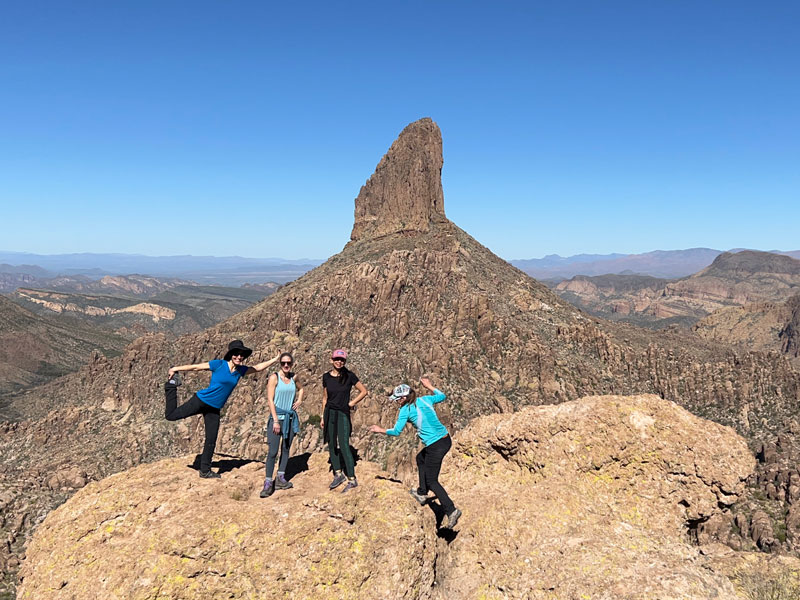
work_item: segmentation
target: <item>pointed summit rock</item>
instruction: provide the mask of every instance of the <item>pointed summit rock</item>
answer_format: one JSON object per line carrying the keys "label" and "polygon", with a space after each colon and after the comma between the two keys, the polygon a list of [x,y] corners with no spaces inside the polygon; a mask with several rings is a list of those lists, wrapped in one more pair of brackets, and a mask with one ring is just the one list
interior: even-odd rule
{"label": "pointed summit rock", "polygon": [[424,118],[408,125],[401,133],[381,160],[373,174],[362,188],[355,202],[355,221],[351,235],[353,241],[370,238],[376,238],[400,232],[427,232],[433,222],[446,222],[441,176],[443,161],[441,132],[438,126],[429,118]]}

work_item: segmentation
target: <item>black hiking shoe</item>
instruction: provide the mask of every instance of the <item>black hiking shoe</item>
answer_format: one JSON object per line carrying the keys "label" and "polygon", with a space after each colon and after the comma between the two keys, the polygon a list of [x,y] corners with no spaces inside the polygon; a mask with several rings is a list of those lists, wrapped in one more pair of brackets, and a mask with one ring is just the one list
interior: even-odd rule
{"label": "black hiking shoe", "polygon": [[210,470],[208,471],[200,471],[199,473],[199,477],[201,478],[210,479],[214,479],[221,478],[221,475],[218,473]]}
{"label": "black hiking shoe", "polygon": [[443,524],[443,528],[449,529],[453,529],[457,523],[462,513],[459,509],[455,508],[447,517],[447,523]]}
{"label": "black hiking shoe", "polygon": [[329,486],[329,489],[333,490],[346,481],[346,476],[342,473],[338,474],[340,475],[335,475],[332,481]]}
{"label": "black hiking shoe", "polygon": [[274,493],[275,489],[275,482],[268,478],[265,482],[264,486],[260,493],[260,498],[266,498],[270,496]]}
{"label": "black hiking shoe", "polygon": [[293,488],[292,482],[288,481],[282,476],[278,476],[278,477],[275,481],[274,485],[275,489],[282,490]]}
{"label": "black hiking shoe", "polygon": [[408,491],[416,501],[421,505],[425,505],[428,500],[428,496],[424,495],[418,493],[417,489],[412,488]]}
{"label": "black hiking shoe", "polygon": [[182,383],[181,379],[178,373],[177,372],[172,375],[172,377],[167,381],[168,382],[164,385],[177,387],[181,385]]}

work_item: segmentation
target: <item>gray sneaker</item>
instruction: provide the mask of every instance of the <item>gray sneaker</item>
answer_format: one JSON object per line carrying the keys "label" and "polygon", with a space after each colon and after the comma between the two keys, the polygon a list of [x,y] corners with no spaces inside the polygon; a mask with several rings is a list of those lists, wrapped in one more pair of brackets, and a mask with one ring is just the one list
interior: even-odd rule
{"label": "gray sneaker", "polygon": [[208,471],[200,471],[199,474],[200,478],[211,479],[221,478],[221,475],[218,473],[210,470]]}
{"label": "gray sneaker", "polygon": [[168,380],[167,384],[176,387],[181,385],[182,383],[181,379],[178,372],[177,372],[172,375],[172,377]]}
{"label": "gray sneaker", "polygon": [[416,501],[421,505],[425,505],[428,500],[428,496],[424,495],[418,493],[417,489],[412,488],[408,491]]}
{"label": "gray sneaker", "polygon": [[274,485],[275,489],[279,490],[283,490],[293,488],[293,484],[289,481],[287,481],[283,476],[279,476],[275,481]]}
{"label": "gray sneaker", "polygon": [[329,486],[329,489],[333,490],[346,481],[346,476],[342,473],[338,474],[340,475],[335,475],[332,481]]}
{"label": "gray sneaker", "polygon": [[341,493],[345,493],[352,489],[358,487],[358,482],[354,479],[348,481],[346,486],[344,488]]}
{"label": "gray sneaker", "polygon": [[453,529],[457,523],[462,513],[459,509],[455,508],[447,517],[447,523],[443,524],[443,528],[449,529]]}

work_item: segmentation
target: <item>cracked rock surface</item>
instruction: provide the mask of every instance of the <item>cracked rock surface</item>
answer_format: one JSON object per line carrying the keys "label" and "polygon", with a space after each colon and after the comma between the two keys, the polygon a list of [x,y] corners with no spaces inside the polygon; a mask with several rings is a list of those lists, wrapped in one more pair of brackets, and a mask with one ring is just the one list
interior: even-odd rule
{"label": "cracked rock surface", "polygon": [[[412,480],[398,481],[368,461],[358,463],[359,488],[346,494],[328,490],[329,474],[326,454],[310,454],[308,469],[293,477],[294,488],[259,499],[263,473],[260,462],[237,463],[218,480],[199,480],[188,456],[144,465],[88,485],[50,515],[36,532],[21,574],[20,599],[156,598],[497,598],[732,599],[745,597],[743,574],[768,572],[764,553],[737,553],[720,545],[691,545],[688,529],[724,511],[736,499],[755,463],[744,441],[732,429],[698,418],[673,403],[651,395],[590,397],[557,405],[524,408],[516,414],[483,416],[455,436],[454,449],[446,459],[442,480],[464,514],[456,531],[436,530],[441,511],[436,502],[420,508],[407,492]],[[781,574],[798,570],[800,560],[782,557]]]}

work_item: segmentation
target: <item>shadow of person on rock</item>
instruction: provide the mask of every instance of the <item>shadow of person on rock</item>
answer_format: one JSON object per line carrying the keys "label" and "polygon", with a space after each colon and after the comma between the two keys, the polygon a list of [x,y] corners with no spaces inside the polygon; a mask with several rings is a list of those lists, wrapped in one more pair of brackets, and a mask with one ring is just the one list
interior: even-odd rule
{"label": "shadow of person on rock", "polygon": [[454,541],[458,535],[458,531],[442,527],[442,523],[446,517],[446,512],[439,502],[433,499],[429,499],[426,505],[429,507],[434,514],[436,521],[437,533],[437,537],[445,540],[448,545]]}
{"label": "shadow of person on rock", "polygon": [[[226,455],[221,455],[227,458],[212,462],[212,466],[218,467],[218,471],[220,474],[240,468],[245,465],[255,462],[260,462],[249,459],[244,459]],[[196,470],[200,470],[201,455],[198,454],[191,465],[187,465],[188,467]]]}
{"label": "shadow of person on rock", "polygon": [[311,456],[310,451],[302,454],[291,457],[288,460],[285,475],[286,480],[291,480],[296,475],[302,472],[309,470],[308,463]]}

